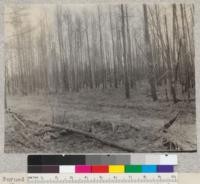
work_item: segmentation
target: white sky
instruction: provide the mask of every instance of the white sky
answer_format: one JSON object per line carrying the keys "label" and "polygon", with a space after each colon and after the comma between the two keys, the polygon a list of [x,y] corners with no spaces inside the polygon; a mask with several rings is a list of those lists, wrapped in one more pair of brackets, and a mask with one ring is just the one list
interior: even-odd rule
{"label": "white sky", "polygon": [[[54,22],[53,19],[55,13],[56,7],[55,5],[48,5],[50,4],[42,5],[37,5],[33,4],[35,5],[27,5],[23,6],[27,9],[23,12],[27,12],[25,13],[29,14],[29,19],[32,26],[34,27],[37,25],[44,15],[46,12],[48,20],[50,23],[50,24]],[[69,9],[72,14],[78,14],[85,10],[90,13],[96,13],[97,11],[97,6],[92,4],[85,5],[85,4],[79,5],[81,4],[77,5],[65,5],[61,7],[65,9],[65,8]],[[129,13],[130,19],[134,20],[134,22],[135,25],[140,24],[141,21],[137,20],[142,18],[141,15],[142,5],[137,4],[135,5],[136,4],[129,6]],[[5,10],[5,21],[8,22],[9,21],[12,14],[12,6],[7,6]],[[13,33],[13,30],[11,24],[7,24],[7,22],[5,27],[6,36],[10,37]],[[110,5],[103,5],[101,10],[107,12],[108,10],[108,6]],[[114,9],[118,8],[118,5],[111,5],[112,9]],[[130,24],[133,23],[133,21],[130,21]]]}

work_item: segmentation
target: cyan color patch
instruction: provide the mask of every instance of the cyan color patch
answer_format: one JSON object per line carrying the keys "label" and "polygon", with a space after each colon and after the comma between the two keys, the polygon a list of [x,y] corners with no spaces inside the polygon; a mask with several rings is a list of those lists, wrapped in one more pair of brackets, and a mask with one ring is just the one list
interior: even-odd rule
{"label": "cyan color patch", "polygon": [[156,173],[157,171],[157,166],[155,165],[142,165],[142,172],[145,173]]}

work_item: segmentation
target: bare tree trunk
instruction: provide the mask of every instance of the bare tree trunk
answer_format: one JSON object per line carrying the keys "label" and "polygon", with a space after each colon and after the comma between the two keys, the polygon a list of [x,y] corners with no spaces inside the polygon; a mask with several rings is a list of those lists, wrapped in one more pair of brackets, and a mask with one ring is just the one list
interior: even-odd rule
{"label": "bare tree trunk", "polygon": [[8,77],[7,66],[7,62],[5,65],[5,72],[4,70],[5,74],[4,85],[4,107],[6,111],[7,108],[7,81]]}
{"label": "bare tree trunk", "polygon": [[130,98],[130,92],[129,85],[128,74],[127,63],[127,59],[126,55],[127,57],[126,44],[126,40],[125,25],[124,10],[124,5],[121,4],[121,16],[122,26],[121,24],[122,28],[121,26],[122,31],[123,47],[123,54],[124,66],[124,70],[125,86],[125,92],[126,98]]}
{"label": "bare tree trunk", "polygon": [[117,75],[116,62],[115,47],[114,39],[113,32],[112,17],[111,7],[109,7],[109,11],[110,23],[111,35],[112,43],[112,47],[113,59],[114,73],[114,84],[115,88],[118,88]]}
{"label": "bare tree trunk", "polygon": [[176,38],[180,35],[177,35],[177,15],[176,10],[177,12],[176,8],[176,4],[174,4],[172,5],[173,13],[173,38],[172,59],[172,70],[173,74],[172,79],[172,89],[171,89],[174,103],[178,102],[177,101],[176,92],[176,81],[177,83],[176,78],[177,73],[176,70],[176,65],[178,68],[178,62],[176,56],[177,49],[177,45]]}
{"label": "bare tree trunk", "polygon": [[191,73],[190,71],[192,67],[191,60],[192,58],[190,53],[189,55],[190,50],[188,49],[192,47],[190,45],[189,47],[190,41],[190,35],[188,33],[188,24],[187,17],[185,9],[185,7],[182,3],[180,6],[181,10],[182,27],[183,33],[184,50],[184,53],[188,53],[184,55],[186,56],[184,58],[185,70],[185,92],[187,92],[188,100],[190,99],[190,79]]}
{"label": "bare tree trunk", "polygon": [[131,88],[136,87],[135,78],[134,80],[133,66],[133,62],[132,51],[131,38],[130,34],[130,30],[129,26],[130,28],[129,21],[128,8],[126,4],[126,21],[127,33],[128,49],[128,60],[129,68],[128,66],[129,72],[130,84]]}
{"label": "bare tree trunk", "polygon": [[176,92],[174,87],[173,76],[173,71],[171,57],[170,49],[169,40],[168,30],[167,21],[166,14],[165,16],[165,20],[166,36],[166,43],[167,41],[166,45],[167,49],[166,51],[167,59],[168,75],[168,78],[170,90],[173,100],[174,103],[177,103]]}
{"label": "bare tree trunk", "polygon": [[148,74],[149,82],[151,90],[151,94],[154,102],[155,101],[157,100],[157,96],[155,83],[154,70],[152,54],[150,40],[149,32],[148,21],[147,9],[147,5],[144,4],[143,6],[144,16],[144,33],[146,49],[146,58],[148,58]]}
{"label": "bare tree trunk", "polygon": [[98,5],[98,15],[99,25],[99,29],[100,45],[100,52],[102,67],[101,75],[101,79],[103,84],[103,88],[106,88],[106,73],[105,69],[106,71],[104,60],[103,44],[102,32],[101,23],[101,15],[100,8]]}
{"label": "bare tree trunk", "polygon": [[85,28],[86,36],[87,50],[89,65],[89,75],[90,79],[89,80],[90,84],[90,88],[93,88],[94,86],[94,81],[92,71],[92,66],[90,52],[90,45],[89,41],[88,28],[87,16],[85,14],[85,20],[86,30]]}
{"label": "bare tree trunk", "polygon": [[62,83],[64,90],[64,91],[68,91],[69,89],[68,70],[68,62],[66,60],[65,51],[66,53],[64,46],[63,39],[64,41],[63,32],[63,27],[62,23],[63,25],[62,18],[62,7],[57,7],[57,30],[59,47],[60,59],[61,62],[60,62],[62,66],[61,69]]}

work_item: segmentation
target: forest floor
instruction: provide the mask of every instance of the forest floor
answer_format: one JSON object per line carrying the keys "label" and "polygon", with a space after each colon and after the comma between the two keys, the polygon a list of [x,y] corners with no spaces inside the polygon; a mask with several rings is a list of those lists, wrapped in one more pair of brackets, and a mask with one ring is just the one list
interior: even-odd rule
{"label": "forest floor", "polygon": [[[7,101],[8,105],[8,110],[5,116],[5,152],[10,153],[31,153],[40,152],[79,153],[86,152],[95,153],[126,152],[126,149],[120,149],[121,146],[127,148],[133,152],[187,151],[196,151],[196,136],[195,101],[188,102],[183,100],[175,104],[171,101],[167,102],[161,95],[161,90],[158,101],[153,102],[148,92],[141,87],[136,90],[131,90],[131,99],[125,99],[123,89],[89,90],[84,90],[78,93],[71,93],[56,95],[37,96],[33,95],[25,96],[9,96]],[[81,131],[94,135],[102,140],[105,140],[118,145],[119,147],[112,146],[79,133],[56,128],[56,125]],[[179,114],[173,123],[169,128],[163,129],[164,125],[174,118],[178,114]],[[50,123],[53,126],[45,126]]]}

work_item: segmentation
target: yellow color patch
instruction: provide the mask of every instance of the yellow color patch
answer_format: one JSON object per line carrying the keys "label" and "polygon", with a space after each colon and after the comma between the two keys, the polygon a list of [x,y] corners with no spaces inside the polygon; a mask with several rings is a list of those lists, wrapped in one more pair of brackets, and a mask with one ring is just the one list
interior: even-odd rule
{"label": "yellow color patch", "polygon": [[124,173],[125,168],[124,165],[109,165],[109,173]]}

